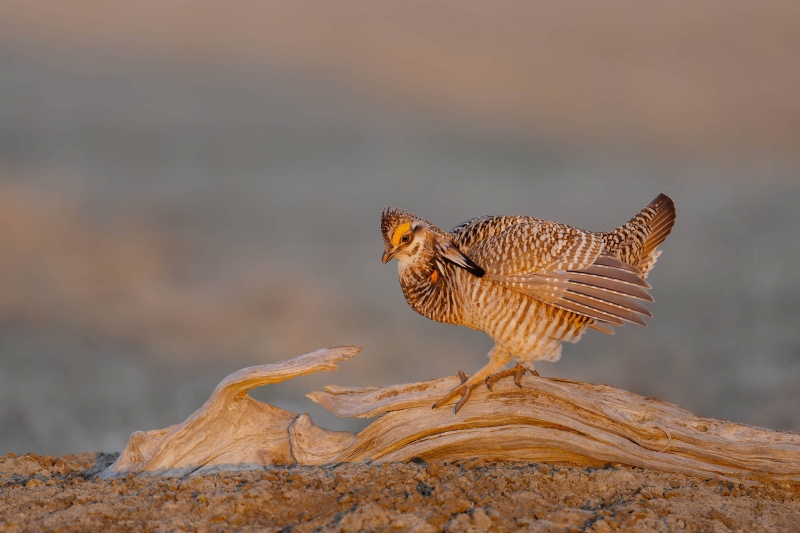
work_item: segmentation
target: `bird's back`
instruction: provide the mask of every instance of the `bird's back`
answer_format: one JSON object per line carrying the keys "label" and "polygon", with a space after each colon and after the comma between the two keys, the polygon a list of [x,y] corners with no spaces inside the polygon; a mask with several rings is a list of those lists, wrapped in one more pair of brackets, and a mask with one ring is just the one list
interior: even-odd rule
{"label": "bird's back", "polygon": [[[665,194],[661,194],[648,205],[623,225],[611,231],[597,233],[603,240],[604,248],[613,253],[621,260],[639,270],[645,277],[652,268],[661,252],[657,247],[664,241],[671,231],[676,219],[676,211],[674,201]],[[494,216],[489,215],[470,219],[456,226],[451,232],[455,242],[466,254],[479,243],[497,235],[514,226],[544,222],[548,224],[556,224],[527,216]],[[534,240],[538,235],[530,235]]]}

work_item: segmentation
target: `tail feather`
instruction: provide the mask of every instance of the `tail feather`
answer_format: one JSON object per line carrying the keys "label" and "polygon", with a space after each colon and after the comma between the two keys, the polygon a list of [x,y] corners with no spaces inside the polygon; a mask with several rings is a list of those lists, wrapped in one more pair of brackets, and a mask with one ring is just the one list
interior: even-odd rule
{"label": "tail feather", "polygon": [[663,242],[670,233],[674,225],[676,218],[676,212],[675,205],[672,199],[662,193],[645,209],[653,209],[657,215],[648,223],[651,229],[651,233],[646,241],[644,249],[644,255],[648,255],[654,252],[658,246]]}
{"label": "tail feather", "polygon": [[606,250],[612,253],[622,261],[638,269],[644,279],[653,267],[661,252],[656,248],[664,241],[671,231],[676,219],[676,211],[674,202],[670,197],[662,193],[628,222],[615,230],[602,234]]}

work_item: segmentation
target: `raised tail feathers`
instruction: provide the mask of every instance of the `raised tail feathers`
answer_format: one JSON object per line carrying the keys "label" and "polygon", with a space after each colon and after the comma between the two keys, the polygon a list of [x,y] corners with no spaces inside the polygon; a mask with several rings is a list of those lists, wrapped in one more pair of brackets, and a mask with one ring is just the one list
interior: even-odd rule
{"label": "raised tail feathers", "polygon": [[647,206],[646,210],[651,209],[655,212],[655,216],[648,224],[651,232],[646,241],[644,249],[644,255],[652,254],[656,249],[666,238],[670,233],[676,220],[676,210],[674,202],[671,198],[662,193]]}
{"label": "raised tail feathers", "polygon": [[661,252],[657,248],[666,238],[673,228],[676,218],[676,211],[674,201],[668,196],[662,193],[624,225],[612,231],[602,234],[606,250],[616,255],[619,259],[641,271],[643,279],[653,267]]}

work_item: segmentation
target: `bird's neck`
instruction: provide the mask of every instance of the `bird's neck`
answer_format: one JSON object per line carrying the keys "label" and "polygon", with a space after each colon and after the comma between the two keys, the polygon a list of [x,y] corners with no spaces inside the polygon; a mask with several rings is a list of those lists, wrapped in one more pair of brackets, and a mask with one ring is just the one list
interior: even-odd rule
{"label": "bird's neck", "polygon": [[436,268],[436,261],[435,252],[431,250],[421,254],[412,262],[400,265],[399,270],[399,280],[404,296],[411,307],[419,313],[433,320],[449,323],[456,323],[458,311],[455,304],[455,268],[440,260],[438,264],[443,265],[443,273]]}

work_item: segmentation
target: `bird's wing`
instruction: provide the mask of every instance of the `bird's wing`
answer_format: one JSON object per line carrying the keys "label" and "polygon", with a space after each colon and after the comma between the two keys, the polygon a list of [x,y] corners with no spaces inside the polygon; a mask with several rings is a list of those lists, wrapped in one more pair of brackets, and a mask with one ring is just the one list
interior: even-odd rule
{"label": "bird's wing", "polygon": [[522,293],[548,304],[613,325],[621,325],[626,321],[647,325],[640,315],[652,316],[648,309],[637,300],[653,301],[647,290],[651,287],[641,278],[638,269],[624,263],[605,251],[601,235],[551,222],[532,219],[524,219],[474,243],[468,253],[469,257],[484,269],[486,277],[493,282]]}

